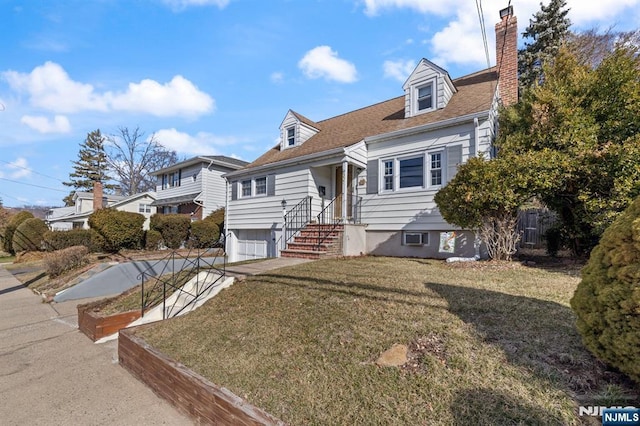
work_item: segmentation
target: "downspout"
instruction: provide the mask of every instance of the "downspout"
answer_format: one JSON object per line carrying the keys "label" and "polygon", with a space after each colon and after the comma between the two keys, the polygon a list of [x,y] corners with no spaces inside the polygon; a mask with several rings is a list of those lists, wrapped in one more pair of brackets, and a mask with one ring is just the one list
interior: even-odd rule
{"label": "downspout", "polygon": [[228,215],[229,193],[229,181],[227,177],[225,177],[225,204],[224,221],[224,225],[221,233],[224,237],[223,241],[224,245],[224,251],[226,257],[227,255],[227,233]]}
{"label": "downspout", "polygon": [[479,153],[478,151],[479,149],[479,121],[477,117],[475,117],[474,120],[474,156],[478,157]]}

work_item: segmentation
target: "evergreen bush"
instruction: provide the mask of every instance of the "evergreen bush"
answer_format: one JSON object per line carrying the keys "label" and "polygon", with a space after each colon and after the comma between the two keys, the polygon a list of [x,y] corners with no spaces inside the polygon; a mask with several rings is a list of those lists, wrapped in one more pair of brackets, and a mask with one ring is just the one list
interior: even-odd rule
{"label": "evergreen bush", "polygon": [[145,232],[145,250],[158,250],[162,241],[162,236],[158,230],[150,229]]}
{"label": "evergreen bush", "polygon": [[48,230],[48,228],[44,221],[38,218],[33,217],[23,221],[16,229],[12,238],[12,248],[14,253],[17,253],[27,251],[38,251],[43,250],[44,235]]}
{"label": "evergreen bush", "polygon": [[192,248],[210,248],[215,246],[219,239],[220,233],[219,226],[212,220],[202,220],[191,223],[191,227],[189,245]]}
{"label": "evergreen bush", "polygon": [[577,316],[577,327],[587,348],[599,358],[623,372],[640,384],[640,196],[605,230],[599,244],[592,251],[588,262],[582,271],[582,278],[571,301],[571,306]]}
{"label": "evergreen bush", "polygon": [[151,216],[150,223],[150,228],[157,231],[162,235],[162,239],[167,247],[171,249],[179,249],[183,243],[187,241],[191,224],[190,218],[188,216],[177,214],[155,214]]}
{"label": "evergreen bush", "polygon": [[13,235],[19,225],[27,219],[34,218],[33,214],[27,211],[21,211],[11,217],[5,229],[3,240],[3,251],[11,254],[15,254],[13,247]]}
{"label": "evergreen bush", "polygon": [[[104,250],[111,252],[116,252],[123,249],[138,249],[142,247],[144,237],[143,224],[145,220],[144,216],[138,213],[119,211],[114,209],[104,208],[96,211],[89,216],[89,225],[93,229],[104,239]],[[97,236],[95,240],[100,240]]]}
{"label": "evergreen bush", "polygon": [[88,248],[92,251],[92,240],[94,237],[95,231],[88,229],[73,229],[71,230],[63,230],[47,231],[44,235],[45,249],[49,251],[61,250],[73,246],[84,246]]}

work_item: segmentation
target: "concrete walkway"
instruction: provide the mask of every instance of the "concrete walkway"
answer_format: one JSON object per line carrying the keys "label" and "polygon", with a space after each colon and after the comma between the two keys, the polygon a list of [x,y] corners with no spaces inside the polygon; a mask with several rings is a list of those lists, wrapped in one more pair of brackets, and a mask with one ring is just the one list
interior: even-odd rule
{"label": "concrete walkway", "polygon": [[84,300],[50,304],[42,303],[41,298],[20,284],[1,264],[0,267],[0,424],[9,425],[191,425],[191,421],[185,417],[119,366],[117,362],[117,341],[97,346],[77,329],[76,305],[89,300]]}
{"label": "concrete walkway", "polygon": [[261,261],[252,262],[238,265],[226,265],[226,273],[239,279],[244,279],[245,277],[255,275],[284,267],[296,265],[309,262],[314,260],[293,258],[279,257],[281,258],[271,258]]}

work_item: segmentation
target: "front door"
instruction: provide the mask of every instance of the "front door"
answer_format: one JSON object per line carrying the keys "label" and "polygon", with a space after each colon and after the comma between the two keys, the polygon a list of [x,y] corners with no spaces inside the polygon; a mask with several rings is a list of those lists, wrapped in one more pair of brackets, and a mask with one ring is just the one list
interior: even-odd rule
{"label": "front door", "polygon": [[[342,208],[343,180],[342,165],[335,168],[335,190],[336,200],[334,204],[334,214],[335,218],[342,218]],[[346,217],[351,219],[353,187],[353,166],[349,165],[347,167],[347,212]]]}

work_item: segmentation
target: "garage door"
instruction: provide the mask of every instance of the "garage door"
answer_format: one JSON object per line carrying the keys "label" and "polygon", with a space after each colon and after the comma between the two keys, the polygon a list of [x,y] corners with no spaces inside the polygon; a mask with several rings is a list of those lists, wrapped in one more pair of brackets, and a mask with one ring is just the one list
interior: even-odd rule
{"label": "garage door", "polygon": [[268,257],[268,253],[269,243],[271,239],[271,234],[270,230],[239,230],[238,237],[238,260],[248,260]]}

